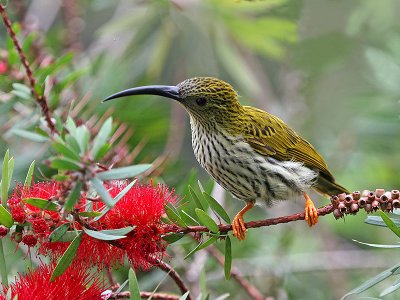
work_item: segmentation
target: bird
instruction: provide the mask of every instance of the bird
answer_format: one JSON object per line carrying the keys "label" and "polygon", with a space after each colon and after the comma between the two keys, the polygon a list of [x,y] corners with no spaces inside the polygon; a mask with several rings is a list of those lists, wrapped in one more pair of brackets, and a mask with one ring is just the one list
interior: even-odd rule
{"label": "bird", "polygon": [[348,190],[336,182],[323,158],[308,141],[303,138],[276,116],[255,107],[241,105],[238,94],[230,84],[214,77],[196,77],[187,79],[175,86],[159,85],[140,86],[128,89],[115,93],[102,101],[107,101],[118,98],[136,95],[156,95],[175,100],[183,106],[190,116],[193,152],[198,162],[218,184],[228,191],[236,198],[245,202],[244,208],[237,213],[232,222],[233,235],[240,240],[246,240],[246,226],[244,220],[245,213],[252,209],[256,203],[263,204],[270,206],[279,201],[291,199],[301,196],[305,198],[305,219],[310,227],[318,223],[318,215],[316,207],[308,194],[311,189],[327,197],[344,193],[348,194]]}

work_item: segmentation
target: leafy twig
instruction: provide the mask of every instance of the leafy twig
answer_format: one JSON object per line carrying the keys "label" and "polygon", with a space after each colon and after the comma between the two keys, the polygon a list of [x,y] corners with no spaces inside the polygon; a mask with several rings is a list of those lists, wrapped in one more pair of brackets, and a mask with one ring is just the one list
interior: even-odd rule
{"label": "leafy twig", "polygon": [[57,130],[54,125],[51,119],[51,114],[45,97],[37,92],[35,87],[36,85],[36,81],[27,59],[18,40],[14,31],[10,20],[6,14],[5,10],[5,6],[0,4],[0,13],[2,17],[4,23],[10,36],[17,51],[21,61],[26,71],[30,86],[32,95],[33,95],[36,101],[39,105],[42,111],[44,117],[51,132],[52,133],[57,133]]}
{"label": "leafy twig", "polygon": [[[246,228],[255,228],[268,226],[291,222],[305,219],[305,213],[304,212],[298,213],[292,215],[262,220],[257,221],[245,222]],[[205,226],[195,226],[181,227],[174,225],[166,225],[165,232],[181,233],[200,232],[209,232],[210,230]],[[319,216],[323,216],[332,213],[334,209],[334,207],[331,203],[317,210]],[[219,232],[224,233],[228,232],[232,230],[232,224],[224,224],[219,226]]]}

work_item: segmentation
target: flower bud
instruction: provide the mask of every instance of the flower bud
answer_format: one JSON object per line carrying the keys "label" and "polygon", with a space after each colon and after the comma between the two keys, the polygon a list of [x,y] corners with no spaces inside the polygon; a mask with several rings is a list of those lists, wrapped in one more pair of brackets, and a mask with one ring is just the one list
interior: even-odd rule
{"label": "flower bud", "polygon": [[16,243],[20,243],[22,239],[22,233],[20,232],[16,232],[14,231],[11,235],[11,239],[15,241]]}
{"label": "flower bud", "polygon": [[365,197],[361,197],[358,201],[358,204],[360,208],[363,208],[365,206],[367,202],[367,198],[364,196]]}
{"label": "flower bud", "polygon": [[8,234],[9,230],[8,228],[3,225],[0,225],[0,238],[2,238],[6,236]]}
{"label": "flower bud", "polygon": [[352,196],[354,200],[359,200],[361,196],[361,195],[360,191],[356,191],[352,193]]}
{"label": "flower bud", "polygon": [[346,213],[346,206],[344,202],[340,202],[338,205],[338,208],[341,213]]}
{"label": "flower bud", "polygon": [[400,196],[399,190],[392,190],[391,193],[391,198],[394,199],[399,199],[399,194]]}
{"label": "flower bud", "polygon": [[351,204],[350,209],[351,213],[356,214],[358,212],[359,208],[358,204],[354,202],[354,203]]}
{"label": "flower bud", "polygon": [[337,219],[338,219],[342,217],[343,215],[340,211],[339,209],[335,209],[333,212],[333,214],[336,220]]}
{"label": "flower bud", "polygon": [[375,193],[376,197],[381,197],[385,192],[385,190],[383,189],[376,189]]}

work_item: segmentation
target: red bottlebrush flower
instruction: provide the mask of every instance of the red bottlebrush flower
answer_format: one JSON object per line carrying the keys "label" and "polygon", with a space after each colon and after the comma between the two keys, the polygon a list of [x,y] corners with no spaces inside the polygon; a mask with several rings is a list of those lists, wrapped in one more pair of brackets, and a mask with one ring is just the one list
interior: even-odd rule
{"label": "red bottlebrush flower", "polygon": [[0,238],[1,238],[5,237],[8,233],[9,232],[8,228],[3,225],[0,225]]}
{"label": "red bottlebrush flower", "polygon": [[19,223],[24,223],[26,220],[32,224],[33,233],[39,237],[47,237],[49,233],[61,224],[61,216],[59,212],[50,211],[41,209],[23,202],[22,199],[27,198],[40,198],[48,200],[57,195],[59,188],[59,184],[53,180],[48,182],[42,182],[34,184],[30,187],[25,187],[22,185],[16,187],[12,196],[8,201],[11,214],[14,220]]}
{"label": "red bottlebrush flower", "polygon": [[[82,261],[102,267],[118,264],[123,264],[125,256],[130,262],[135,268],[149,269],[152,265],[149,261],[149,256],[161,258],[165,252],[166,244],[161,238],[162,230],[162,225],[160,219],[164,211],[164,205],[169,202],[176,202],[176,197],[173,192],[166,187],[161,185],[155,187],[148,185],[134,185],[125,195],[107,214],[98,221],[89,224],[98,230],[115,229],[131,226],[136,228],[125,236],[126,238],[115,240],[113,244],[84,235],[80,246],[77,253],[76,259]],[[70,243],[55,242],[57,243],[46,242],[41,244],[39,251],[43,254],[51,254],[56,257],[60,256],[66,249]],[[114,197],[128,185],[127,181],[118,181],[106,186],[112,197]],[[98,202],[93,204],[93,210],[99,210],[104,207],[104,203]],[[79,204],[83,206],[86,202],[82,199]]]}
{"label": "red bottlebrush flower", "polygon": [[102,293],[105,289],[104,281],[99,278],[97,274],[90,274],[89,270],[84,266],[80,264],[72,264],[61,276],[56,278],[53,282],[50,282],[50,278],[55,266],[56,265],[40,265],[35,271],[31,271],[23,276],[20,274],[16,281],[8,287],[3,287],[3,291],[0,295],[0,300],[6,300],[7,289],[11,289],[11,299],[17,298],[20,300],[37,300],[41,299],[54,300],[58,299],[71,300],[94,300],[103,299]]}

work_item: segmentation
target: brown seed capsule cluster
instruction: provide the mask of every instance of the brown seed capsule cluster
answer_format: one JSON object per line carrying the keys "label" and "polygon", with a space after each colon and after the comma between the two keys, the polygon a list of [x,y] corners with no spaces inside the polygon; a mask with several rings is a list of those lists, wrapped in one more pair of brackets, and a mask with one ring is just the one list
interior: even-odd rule
{"label": "brown seed capsule cluster", "polygon": [[375,192],[370,191],[366,190],[362,192],[356,191],[350,194],[345,194],[345,193],[337,195],[331,197],[331,201],[334,208],[333,214],[336,219],[343,217],[344,215],[351,214],[355,215],[360,209],[364,209],[368,213],[375,211],[378,209],[389,212],[393,212],[393,209],[400,208],[400,194],[399,190],[386,191],[383,189],[376,189]]}

